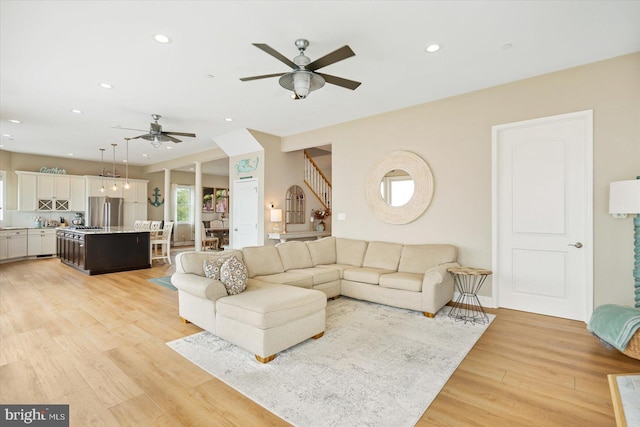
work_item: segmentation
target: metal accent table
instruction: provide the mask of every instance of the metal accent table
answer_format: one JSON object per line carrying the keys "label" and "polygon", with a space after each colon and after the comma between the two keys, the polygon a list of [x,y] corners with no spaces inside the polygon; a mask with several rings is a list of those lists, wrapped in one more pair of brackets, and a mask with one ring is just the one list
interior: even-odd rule
{"label": "metal accent table", "polygon": [[489,319],[478,298],[477,294],[487,277],[493,273],[489,270],[466,267],[454,267],[446,269],[453,277],[457,288],[460,293],[449,313],[450,318],[467,322],[484,324],[489,323]]}

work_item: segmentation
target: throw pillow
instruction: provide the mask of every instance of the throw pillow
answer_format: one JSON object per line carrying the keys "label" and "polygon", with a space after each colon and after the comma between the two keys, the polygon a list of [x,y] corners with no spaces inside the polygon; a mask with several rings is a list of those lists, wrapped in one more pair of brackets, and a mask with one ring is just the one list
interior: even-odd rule
{"label": "throw pillow", "polygon": [[231,256],[221,256],[214,259],[207,259],[203,262],[203,266],[205,277],[210,278],[216,280],[220,280],[220,269],[224,262],[228,260]]}
{"label": "throw pillow", "polygon": [[241,293],[245,290],[248,277],[247,267],[233,255],[223,263],[220,269],[220,280],[226,288],[228,295],[233,295]]}

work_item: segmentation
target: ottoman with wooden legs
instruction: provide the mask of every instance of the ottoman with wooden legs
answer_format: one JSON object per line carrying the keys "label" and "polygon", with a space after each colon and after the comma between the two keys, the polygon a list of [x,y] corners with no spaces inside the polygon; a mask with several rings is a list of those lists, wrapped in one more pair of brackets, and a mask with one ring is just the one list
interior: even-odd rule
{"label": "ottoman with wooden legs", "polygon": [[311,338],[320,338],[325,330],[327,296],[324,292],[284,285],[273,285],[249,290],[236,295],[221,298],[216,301],[216,335],[254,354],[257,360],[264,364],[274,359],[277,353]]}

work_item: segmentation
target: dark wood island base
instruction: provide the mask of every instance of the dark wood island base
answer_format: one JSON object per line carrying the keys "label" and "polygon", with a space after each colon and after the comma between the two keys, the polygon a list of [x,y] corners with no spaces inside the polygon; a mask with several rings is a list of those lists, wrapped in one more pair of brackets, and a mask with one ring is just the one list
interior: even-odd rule
{"label": "dark wood island base", "polygon": [[150,233],[146,231],[135,231],[120,228],[116,229],[107,228],[99,230],[89,230],[57,229],[57,251],[61,262],[88,275],[93,275],[147,268],[151,268],[150,239]]}

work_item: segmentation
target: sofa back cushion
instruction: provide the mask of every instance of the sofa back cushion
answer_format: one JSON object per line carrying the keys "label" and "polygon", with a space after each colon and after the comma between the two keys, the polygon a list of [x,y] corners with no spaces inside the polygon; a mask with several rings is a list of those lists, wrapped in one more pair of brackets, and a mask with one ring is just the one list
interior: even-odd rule
{"label": "sofa back cushion", "polygon": [[275,246],[278,251],[284,270],[287,271],[292,269],[313,268],[312,259],[306,244],[300,241],[288,241],[290,242],[279,243]]}
{"label": "sofa back cushion", "polygon": [[243,255],[241,251],[235,250],[228,250],[230,251],[214,252],[201,252],[191,251],[178,253],[176,257],[176,272],[195,274],[203,277],[205,276],[204,267],[204,261],[209,260],[213,261],[219,257],[229,256],[232,255],[237,257],[241,262],[243,259]]}
{"label": "sofa back cushion", "polygon": [[351,265],[361,267],[363,262],[368,243],[367,241],[342,238],[336,238],[336,263],[339,264]]}
{"label": "sofa back cushion", "polygon": [[402,245],[397,243],[383,242],[379,242],[370,242],[367,248],[363,263],[363,267],[367,267],[383,269],[397,271],[398,266],[402,249]]}
{"label": "sofa back cushion", "polygon": [[268,275],[272,274],[283,273],[284,270],[278,250],[273,246],[257,246],[253,247],[246,247],[242,249],[244,261],[250,278],[260,275]]}
{"label": "sofa back cushion", "polygon": [[330,236],[317,240],[307,241],[305,242],[312,260],[313,266],[320,265],[336,264],[336,237]]}
{"label": "sofa back cushion", "polygon": [[443,244],[426,244],[424,245],[407,245],[403,246],[398,271],[403,272],[424,274],[430,268],[449,262],[455,262],[457,258],[457,249],[455,246]]}

